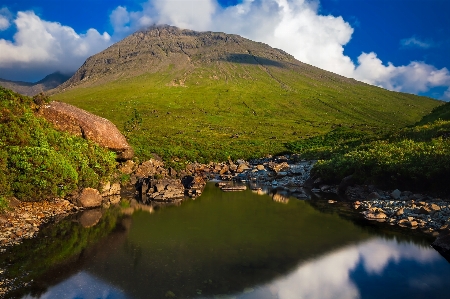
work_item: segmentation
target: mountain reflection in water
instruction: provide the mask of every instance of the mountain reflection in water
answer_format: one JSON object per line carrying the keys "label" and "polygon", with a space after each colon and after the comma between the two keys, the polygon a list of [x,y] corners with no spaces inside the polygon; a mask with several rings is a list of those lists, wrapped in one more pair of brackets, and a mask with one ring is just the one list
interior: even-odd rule
{"label": "mountain reflection in water", "polygon": [[[106,236],[98,237],[96,243],[89,245],[62,263],[40,270],[41,275],[36,274],[28,289],[17,289],[17,294],[29,294],[22,298],[233,298],[241,299],[360,298],[447,298],[450,288],[446,283],[450,280],[450,264],[433,249],[427,245],[429,241],[421,237],[413,237],[409,234],[383,232],[381,228],[364,225],[356,217],[353,222],[336,214],[336,209],[329,211],[318,203],[256,194],[249,190],[237,193],[224,193],[210,184],[198,200],[184,202],[181,206],[157,209],[150,213],[138,210],[130,216],[113,217],[114,213],[105,214],[97,226],[80,230],[78,222],[66,222],[49,231],[48,235],[65,236],[61,232],[73,231],[81,236],[95,234],[98,226],[108,228],[115,222],[115,229]],[[38,254],[42,240],[36,239],[23,246],[24,252],[37,252],[24,265],[15,267],[32,272],[42,259]],[[14,263],[22,262],[17,258]]]}

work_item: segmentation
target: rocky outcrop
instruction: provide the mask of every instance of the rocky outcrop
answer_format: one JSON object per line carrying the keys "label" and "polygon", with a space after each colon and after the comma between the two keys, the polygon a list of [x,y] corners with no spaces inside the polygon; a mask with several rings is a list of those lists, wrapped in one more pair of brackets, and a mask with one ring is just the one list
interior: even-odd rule
{"label": "rocky outcrop", "polygon": [[50,122],[58,129],[69,133],[92,141],[117,153],[118,160],[128,160],[132,158],[134,154],[132,149],[125,138],[113,123],[106,119],[95,115],[81,109],[65,103],[57,102],[51,102],[50,104],[42,106],[39,111],[40,115],[41,115]]}

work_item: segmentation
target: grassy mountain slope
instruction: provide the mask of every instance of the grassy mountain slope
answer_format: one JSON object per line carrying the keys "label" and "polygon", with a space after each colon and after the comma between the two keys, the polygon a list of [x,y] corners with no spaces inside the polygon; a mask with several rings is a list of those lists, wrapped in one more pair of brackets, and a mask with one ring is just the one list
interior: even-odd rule
{"label": "grassy mountain slope", "polygon": [[223,160],[230,156],[247,158],[286,151],[286,142],[326,133],[337,127],[348,127],[370,132],[401,127],[415,123],[441,103],[431,99],[408,94],[392,92],[337,75],[300,62],[285,52],[238,36],[221,33],[191,31],[165,26],[160,26],[137,32],[102,52],[89,58],[73,77],[57,89],[52,99],[70,103],[111,120],[127,134],[139,157],[145,158],[154,152],[167,159],[178,158],[185,160]]}

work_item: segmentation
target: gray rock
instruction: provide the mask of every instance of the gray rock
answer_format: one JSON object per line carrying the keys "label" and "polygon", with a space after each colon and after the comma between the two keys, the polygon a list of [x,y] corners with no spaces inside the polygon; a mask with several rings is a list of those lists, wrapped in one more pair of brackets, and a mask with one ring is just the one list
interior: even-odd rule
{"label": "gray rock", "polygon": [[377,200],[381,198],[381,197],[377,192],[373,192],[371,193],[367,196],[367,200]]}
{"label": "gray rock", "polygon": [[400,199],[401,193],[401,191],[397,189],[395,190],[390,194],[392,198],[397,200]]}

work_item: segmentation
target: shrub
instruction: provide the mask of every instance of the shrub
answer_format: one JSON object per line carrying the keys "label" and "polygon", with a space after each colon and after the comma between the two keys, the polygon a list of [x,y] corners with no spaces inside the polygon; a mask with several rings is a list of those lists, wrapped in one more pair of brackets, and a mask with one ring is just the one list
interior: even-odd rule
{"label": "shrub", "polygon": [[53,197],[66,195],[78,187],[90,187],[97,188],[101,180],[109,180],[116,168],[115,154],[89,141],[56,130],[44,119],[36,116],[33,112],[34,102],[44,102],[49,99],[42,95],[32,99],[19,95],[0,87],[0,196],[6,196],[13,195],[22,200],[38,200]]}

